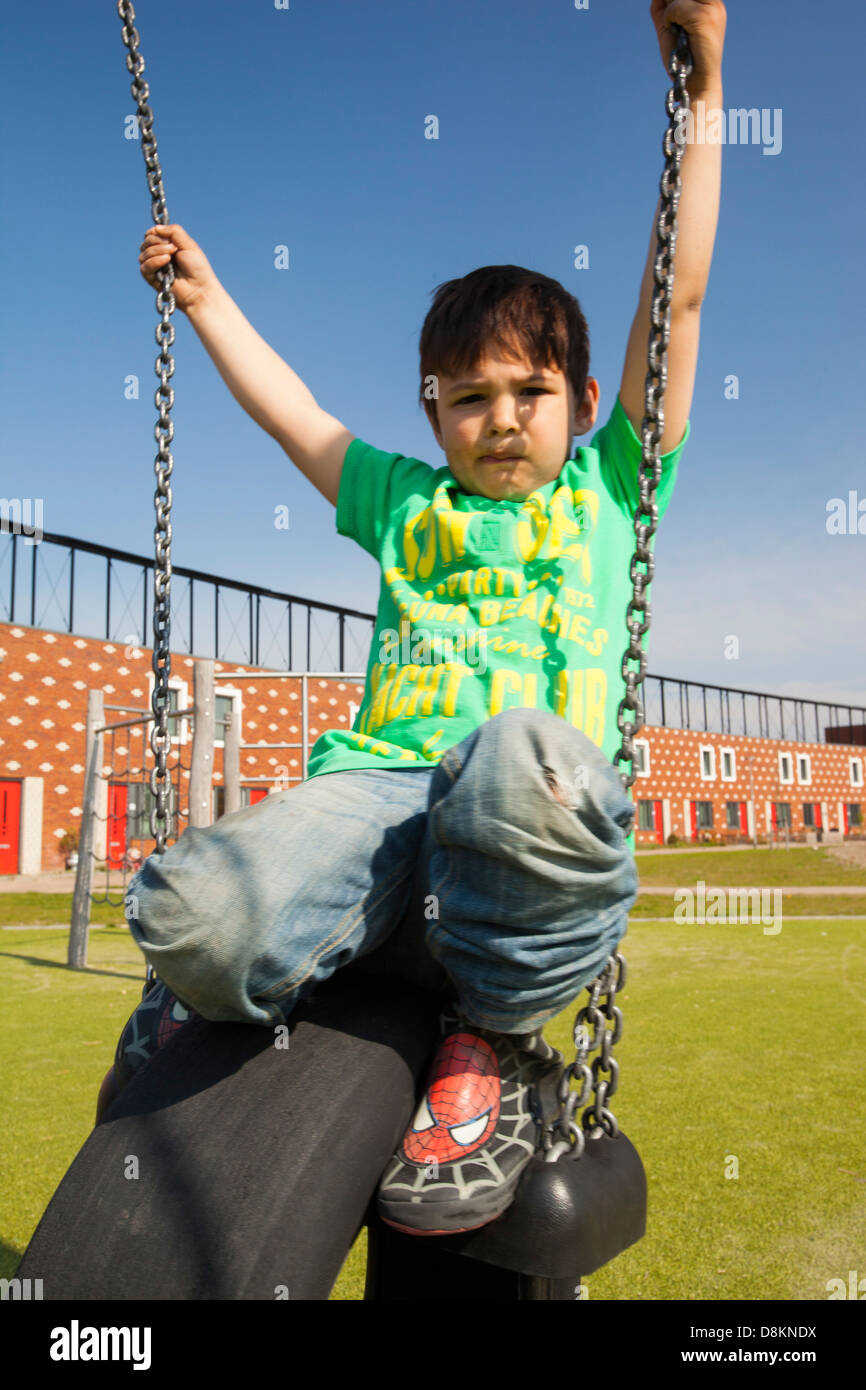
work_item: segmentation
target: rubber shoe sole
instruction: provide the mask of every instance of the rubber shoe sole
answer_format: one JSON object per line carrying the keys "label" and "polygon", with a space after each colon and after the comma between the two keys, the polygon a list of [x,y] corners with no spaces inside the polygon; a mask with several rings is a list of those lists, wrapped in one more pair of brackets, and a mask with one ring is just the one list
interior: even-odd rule
{"label": "rubber shoe sole", "polygon": [[543,1126],[557,1114],[557,1091],[564,1059],[538,1034],[526,1038],[492,1033],[463,1022],[447,1032],[436,1052],[425,1092],[412,1123],[381,1180],[377,1198],[377,1210],[384,1223],[401,1232],[416,1235],[445,1235],[477,1230],[503,1214],[511,1204],[525,1168],[539,1148]]}

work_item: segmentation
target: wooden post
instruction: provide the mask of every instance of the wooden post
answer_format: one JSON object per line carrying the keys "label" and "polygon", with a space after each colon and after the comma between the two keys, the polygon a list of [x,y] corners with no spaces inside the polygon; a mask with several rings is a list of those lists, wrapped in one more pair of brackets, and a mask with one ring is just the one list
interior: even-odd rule
{"label": "wooden post", "polygon": [[301,696],[302,710],[302,764],[301,768],[302,780],[306,780],[308,755],[308,677],[305,671],[302,675],[302,692]]}
{"label": "wooden post", "polygon": [[85,776],[78,864],[73,895],[67,962],[74,969],[86,969],[89,923],[102,772],[104,734],[95,732],[105,723],[104,696],[102,689],[88,691],[85,745],[86,749]]}
{"label": "wooden post", "polygon": [[197,660],[194,669],[194,711],[189,792],[189,812],[188,825],[195,827],[208,827],[212,822],[212,779],[214,759],[215,713],[214,680],[214,660]]}
{"label": "wooden post", "polygon": [[224,804],[226,815],[241,810],[240,767],[240,722],[237,711],[233,707],[228,716],[225,729],[223,754]]}

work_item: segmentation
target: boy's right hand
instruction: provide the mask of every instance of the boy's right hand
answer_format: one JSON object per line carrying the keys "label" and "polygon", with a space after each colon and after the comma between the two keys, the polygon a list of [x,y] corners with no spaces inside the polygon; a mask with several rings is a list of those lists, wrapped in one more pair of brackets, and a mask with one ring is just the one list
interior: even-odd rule
{"label": "boy's right hand", "polygon": [[162,225],[158,223],[149,229],[141,246],[139,259],[141,274],[154,289],[161,287],[157,272],[165,267],[170,260],[174,261],[175,278],[171,288],[178,308],[187,313],[207,295],[219,282],[200,246],[177,224]]}

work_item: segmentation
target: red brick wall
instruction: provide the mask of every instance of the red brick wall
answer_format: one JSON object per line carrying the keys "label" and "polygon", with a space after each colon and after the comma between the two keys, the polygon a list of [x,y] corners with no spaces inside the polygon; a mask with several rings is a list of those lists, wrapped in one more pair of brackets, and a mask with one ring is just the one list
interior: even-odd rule
{"label": "red brick wall", "polygon": [[[130,648],[98,640],[0,623],[0,779],[18,779],[30,776],[43,778],[43,870],[63,868],[57,842],[65,829],[80,826],[84,776],[87,691],[102,688],[106,703],[149,708],[152,652],[146,648]],[[243,742],[301,741],[301,678],[248,682],[224,674],[256,668],[215,663],[216,691],[223,683],[241,691]],[[363,684],[336,676],[309,682],[309,748],[328,727],[349,726],[349,703],[361,704]],[[145,773],[153,767],[152,754],[139,730],[114,733],[114,762],[107,770],[115,780],[136,780],[141,776],[143,744]],[[263,774],[276,780],[286,766],[289,778],[301,778],[300,748],[264,751],[241,750],[241,782]],[[194,658],[173,653],[170,678],[187,682],[187,699],[180,698],[181,706],[192,705]],[[172,745],[183,769],[189,767],[190,735],[186,728],[186,743]],[[215,748],[215,786],[222,784],[222,747]],[[107,710],[106,722],[116,722],[134,716]],[[111,757],[111,739],[105,736],[105,760]]]}
{"label": "red brick wall", "polygon": [[[43,778],[43,869],[63,867],[56,843],[65,829],[80,825],[85,751],[87,689],[102,688],[106,703],[149,708],[151,651],[68,635],[0,623],[0,779]],[[765,800],[791,802],[793,833],[803,830],[802,802],[828,801],[828,828],[838,823],[837,802],[862,803],[866,796],[850,782],[849,757],[865,758],[862,747],[802,743],[647,727],[650,756],[650,776],[635,779],[634,800],[670,799],[671,832],[686,838],[683,798],[714,802],[714,833],[724,838],[725,802],[750,800],[748,756],[752,755],[758,834],[765,834]],[[225,673],[256,669],[216,663],[216,689],[229,684],[242,694],[242,741],[301,741],[301,679],[246,682]],[[308,746],[328,727],[350,726],[349,703],[361,704],[362,683],[335,676],[310,682]],[[300,749],[241,751],[241,781],[262,775],[278,780],[284,767],[290,779],[301,777]],[[140,732],[115,733],[114,761],[107,771],[117,780],[136,780],[141,770],[150,771],[153,758]],[[186,704],[192,705],[194,657],[172,655],[172,678],[187,682]],[[700,776],[700,745],[716,748],[716,778],[706,783]],[[778,754],[784,748],[794,757],[794,784],[779,785]],[[736,782],[721,781],[721,747],[736,751]],[[801,786],[796,779],[796,752],[807,752],[811,759],[811,786]],[[186,742],[172,746],[184,769],[189,767],[189,729]],[[222,748],[215,749],[215,786],[222,783]],[[653,831],[636,831],[637,843],[653,842]],[[131,716],[109,710],[107,717],[112,723]],[[110,738],[105,739],[105,758],[111,759]]]}
{"label": "red brick wall", "polygon": [[[726,801],[750,802],[749,756],[753,759],[752,771],[757,833],[763,838],[766,828],[765,802],[788,802],[791,806],[791,834],[804,833],[803,803],[826,802],[829,815],[823,829],[839,826],[838,803],[866,804],[863,786],[851,786],[850,759],[854,755],[866,768],[866,756],[862,747],[811,743],[662,728],[645,727],[638,738],[646,738],[649,745],[649,776],[637,776],[631,792],[635,800],[670,799],[671,832],[683,840],[691,837],[684,819],[683,799],[713,802],[713,830],[705,833],[712,839],[726,840]],[[709,745],[715,750],[715,779],[702,781],[700,749]],[[722,748],[735,751],[735,781],[722,781]],[[779,752],[790,753],[794,782],[780,783]],[[811,778],[809,785],[798,782],[797,753],[809,755]],[[636,843],[652,843],[656,837],[652,831],[637,831]],[[863,826],[851,828],[851,835],[863,834]]]}

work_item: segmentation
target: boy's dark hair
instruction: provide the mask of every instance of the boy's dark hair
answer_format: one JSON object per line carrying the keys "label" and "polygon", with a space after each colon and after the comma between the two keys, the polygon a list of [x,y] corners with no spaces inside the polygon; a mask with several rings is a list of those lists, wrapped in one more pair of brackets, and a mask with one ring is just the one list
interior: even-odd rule
{"label": "boy's dark hair", "polygon": [[485,266],[437,287],[420,335],[420,401],[432,422],[438,424],[435,398],[429,397],[429,378],[442,374],[452,377],[474,369],[492,344],[507,358],[518,349],[529,359],[560,370],[571,381],[577,406],[582,403],[588,378],[590,349],[588,327],[578,300],[553,278],[513,265]]}

